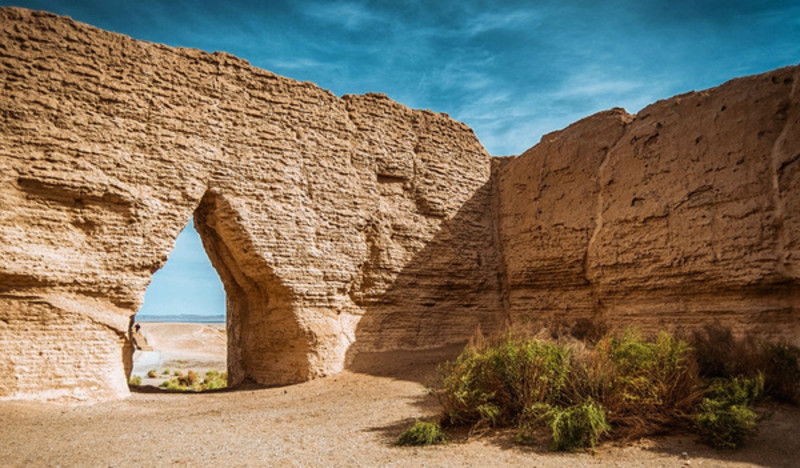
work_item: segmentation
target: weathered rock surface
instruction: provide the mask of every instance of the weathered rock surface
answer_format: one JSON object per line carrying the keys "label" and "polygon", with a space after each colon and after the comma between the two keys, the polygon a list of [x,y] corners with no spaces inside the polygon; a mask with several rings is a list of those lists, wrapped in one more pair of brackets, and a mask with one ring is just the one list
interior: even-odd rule
{"label": "weathered rock surface", "polygon": [[207,251],[224,284],[227,295],[230,376],[234,383],[247,378],[266,384],[288,384],[341,370],[349,352],[435,347],[465,340],[478,327],[495,330],[502,316],[490,210],[490,158],[469,128],[441,114],[411,110],[380,95],[338,97],[314,85],[279,77],[226,54],[169,48],[102,31],[61,17],[18,9],[1,9],[0,18],[0,75],[3,83],[0,117],[0,398],[76,397],[102,398],[126,395],[131,352],[127,330],[154,272],[164,264],[178,234],[193,215]]}
{"label": "weathered rock surface", "polygon": [[800,231],[797,224],[800,217],[800,97],[798,93],[798,67],[791,67],[732,81],[717,88],[657,102],[633,116],[620,109],[599,113],[542,138],[542,142],[521,156],[497,163],[500,244],[504,254],[507,301],[512,322],[573,321],[584,319],[608,322],[610,326],[685,327],[716,320],[737,329],[755,328],[766,334],[781,335],[800,345]]}
{"label": "weathered rock surface", "polygon": [[130,324],[154,272],[164,264],[178,234],[192,217],[227,293],[229,380],[286,384],[336,372],[365,352],[424,349],[462,342],[478,328],[491,333],[507,323],[538,323],[543,319],[605,319],[619,326],[691,325],[719,318],[739,328],[750,327],[798,341],[800,310],[800,112],[797,67],[737,80],[715,89],[658,102],[632,117],[620,109],[597,114],[551,135],[519,158],[491,159],[470,129],[442,114],[412,110],[377,94],[338,97],[314,85],[276,76],[226,54],[165,47],[106,32],[50,14],[3,7],[0,18],[0,399],[69,397],[95,399],[124,397],[131,363]]}

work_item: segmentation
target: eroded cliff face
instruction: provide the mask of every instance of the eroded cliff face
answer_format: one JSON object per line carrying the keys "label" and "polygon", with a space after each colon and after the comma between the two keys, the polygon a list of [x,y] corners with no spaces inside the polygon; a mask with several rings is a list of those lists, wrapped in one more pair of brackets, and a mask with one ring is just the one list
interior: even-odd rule
{"label": "eroded cliff face", "polygon": [[798,67],[791,67],[756,76],[738,79],[707,91],[686,94],[655,103],[633,116],[619,109],[596,114],[548,136],[520,157],[496,162],[499,197],[498,228],[504,261],[507,300],[512,323],[536,323],[585,319],[617,327],[636,326],[647,329],[697,326],[701,323],[717,320],[736,329],[755,329],[766,335],[780,335],[800,345],[800,231],[797,226],[800,218],[800,98],[798,94]]}
{"label": "eroded cliff face", "polygon": [[0,8],[0,73],[3,85],[0,106],[0,398],[44,398],[66,396],[91,399],[124,397],[131,352],[127,331],[153,273],[164,264],[178,234],[194,214],[206,250],[224,285],[227,297],[230,377],[234,384],[248,378],[264,384],[289,384],[340,370],[357,350],[422,349],[465,340],[478,327],[495,330],[502,316],[489,200],[490,159],[470,129],[442,114],[408,109],[380,95],[338,97],[314,85],[279,77],[226,54],[169,48],[102,31],[52,14]]}
{"label": "eroded cliff face", "polygon": [[337,97],[328,91],[260,70],[235,57],[145,43],[48,14],[3,7],[0,18],[0,398],[76,398],[93,400],[126,396],[132,352],[128,328],[154,272],[164,264],[179,232],[192,217],[227,293],[229,380],[282,385],[336,372],[365,352],[426,349],[465,341],[478,328],[490,334],[509,323],[535,326],[553,320],[606,322],[616,327],[689,327],[713,320],[800,342],[800,114],[797,67],[733,81],[715,89],[658,102],[634,116],[617,109],[597,114],[551,135],[520,157],[490,159],[470,129],[442,114],[412,110],[377,94]]}

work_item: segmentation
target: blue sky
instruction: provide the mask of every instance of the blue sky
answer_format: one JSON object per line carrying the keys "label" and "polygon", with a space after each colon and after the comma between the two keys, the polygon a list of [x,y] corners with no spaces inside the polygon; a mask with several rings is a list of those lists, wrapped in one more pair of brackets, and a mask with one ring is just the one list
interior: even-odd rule
{"label": "blue sky", "polygon": [[[145,40],[212,51],[221,50],[249,60],[253,65],[300,80],[311,81],[340,95],[380,91],[407,106],[445,112],[471,126],[492,155],[518,154],[536,143],[542,135],[598,111],[618,106],[634,113],[650,102],[684,92],[712,87],[737,76],[757,73],[800,62],[800,1],[673,0],[495,1],[309,1],[225,2],[161,0],[103,1],[40,1],[2,3],[64,14],[93,25]],[[159,272],[150,289],[169,276],[166,270],[181,257],[205,255],[196,249],[199,239],[186,242],[187,255],[182,253],[184,238],[190,239],[191,229],[181,236],[166,268]],[[194,259],[184,268],[175,269],[177,287],[199,270]],[[148,289],[148,307],[153,295]]]}
{"label": "blue sky", "polygon": [[208,316],[225,314],[225,299],[223,287],[218,276],[205,253],[199,235],[191,222],[178,237],[175,247],[164,267],[156,272],[152,281],[146,292],[144,304],[136,318],[169,315],[195,315]]}

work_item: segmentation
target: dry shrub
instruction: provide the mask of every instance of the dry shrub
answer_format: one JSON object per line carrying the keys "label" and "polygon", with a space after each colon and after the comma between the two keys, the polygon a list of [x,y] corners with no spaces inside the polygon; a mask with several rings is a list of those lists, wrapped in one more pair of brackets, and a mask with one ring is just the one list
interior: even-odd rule
{"label": "dry shrub", "polygon": [[527,445],[549,437],[554,449],[565,450],[592,446],[604,435],[615,438],[633,438],[666,432],[677,427],[695,428],[707,442],[716,447],[736,447],[755,429],[755,417],[750,407],[762,395],[762,389],[773,398],[796,402],[800,397],[800,349],[784,344],[767,344],[750,337],[736,338],[729,330],[719,326],[709,326],[689,336],[691,342],[664,331],[648,339],[630,329],[620,336],[607,335],[594,342],[580,341],[562,333],[541,332],[534,337],[519,338],[508,334],[497,340],[487,340],[479,334],[458,358],[440,368],[441,383],[435,392],[444,409],[443,422],[454,425],[491,426],[516,426],[516,440]]}
{"label": "dry shrub", "polygon": [[784,343],[772,343],[764,346],[764,380],[765,394],[777,400],[794,404],[800,403],[800,348]]}
{"label": "dry shrub", "polygon": [[707,325],[691,334],[690,339],[695,350],[696,359],[700,367],[700,372],[703,377],[732,379],[740,377],[755,377],[763,374],[764,384],[764,396],[780,401],[796,404],[800,402],[800,348],[781,342],[767,342],[750,335],[736,337],[729,328],[723,326],[717,323]]}
{"label": "dry shrub", "polygon": [[512,424],[526,407],[539,403],[556,399],[566,383],[569,367],[569,353],[566,347],[534,339],[519,339],[507,335],[493,345],[479,339],[470,346],[455,360],[440,368],[441,382],[437,395],[445,413],[444,422],[451,424],[472,424],[480,422],[491,426]]}
{"label": "dry shrub", "polygon": [[602,339],[592,348],[576,354],[576,362],[569,378],[568,399],[574,403],[590,398],[601,403],[607,412],[609,422],[614,428],[616,438],[632,438],[662,432],[671,427],[684,425],[689,421],[693,409],[702,396],[697,369],[690,346],[685,342],[665,332],[660,332],[655,339],[647,340],[629,329],[620,339],[609,336]]}
{"label": "dry shrub", "polygon": [[[528,323],[528,328],[537,330],[535,336],[544,339],[560,341],[578,341],[589,344],[593,344],[609,334],[611,329],[606,320],[601,317],[591,317],[571,318],[560,315],[554,315],[546,318],[532,321]],[[531,336],[531,334],[520,333],[520,329],[513,329],[514,336]]]}
{"label": "dry shrub", "polygon": [[755,375],[763,366],[762,348],[758,340],[751,335],[736,338],[730,328],[714,322],[690,333],[689,340],[695,351],[695,355],[701,375],[710,378],[724,378],[742,375]]}

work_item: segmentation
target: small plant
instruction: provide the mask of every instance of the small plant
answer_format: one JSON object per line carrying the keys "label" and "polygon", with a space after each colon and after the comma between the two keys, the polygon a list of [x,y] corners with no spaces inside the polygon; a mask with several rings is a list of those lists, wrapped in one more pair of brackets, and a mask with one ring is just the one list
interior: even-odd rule
{"label": "small plant", "polygon": [[706,399],[701,406],[700,412],[697,414],[696,421],[698,432],[703,440],[714,448],[723,449],[734,449],[741,445],[747,437],[755,432],[756,424],[756,414],[745,405],[728,405],[721,401],[712,399]]}
{"label": "small plant", "polygon": [[711,380],[706,390],[706,396],[701,405],[695,420],[698,433],[704,441],[713,447],[720,449],[733,449],[741,445],[747,437],[755,432],[756,424],[756,415],[749,407],[762,397],[764,388],[764,378],[760,373],[754,377],[739,377],[728,379],[716,378]]}
{"label": "small plant", "polygon": [[204,380],[201,386],[203,390],[213,390],[227,387],[227,373],[221,373],[217,371],[208,371]]}
{"label": "small plant", "polygon": [[167,368],[162,371],[162,375],[169,375],[171,374],[171,370],[168,368]]}
{"label": "small plant", "polygon": [[157,378],[157,375],[156,370],[152,369],[149,372],[148,370],[147,377],[150,378]]}
{"label": "small plant", "polygon": [[748,406],[752,405],[762,398],[764,387],[764,377],[760,374],[754,377],[739,377],[728,379],[711,379],[705,392],[706,400],[714,400],[718,402],[722,405],[729,406],[739,405]]}
{"label": "small plant", "polygon": [[582,403],[565,409],[557,408],[551,411],[549,424],[552,432],[552,443],[551,448],[555,451],[573,451],[578,449],[596,446],[601,436],[609,432],[611,428],[608,423],[603,408],[593,400],[590,399]]}
{"label": "small plant", "polygon": [[439,424],[434,422],[429,422],[417,420],[412,427],[403,432],[400,436],[397,444],[403,446],[422,446],[442,444],[446,443],[447,439]]}
{"label": "small plant", "polygon": [[131,376],[129,380],[129,385],[134,387],[139,386],[142,384],[142,380],[141,376],[135,375],[137,376]]}

